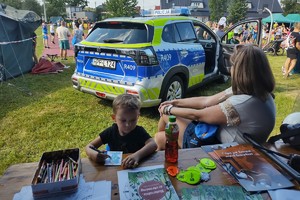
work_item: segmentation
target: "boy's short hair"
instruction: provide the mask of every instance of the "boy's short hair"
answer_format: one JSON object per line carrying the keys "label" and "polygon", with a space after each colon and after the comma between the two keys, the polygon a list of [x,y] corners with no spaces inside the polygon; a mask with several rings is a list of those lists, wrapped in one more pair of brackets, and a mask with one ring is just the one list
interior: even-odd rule
{"label": "boy's short hair", "polygon": [[121,94],[116,97],[113,102],[113,113],[116,114],[118,109],[121,108],[126,108],[132,110],[140,110],[141,106],[141,102],[140,101],[136,96],[129,94]]}

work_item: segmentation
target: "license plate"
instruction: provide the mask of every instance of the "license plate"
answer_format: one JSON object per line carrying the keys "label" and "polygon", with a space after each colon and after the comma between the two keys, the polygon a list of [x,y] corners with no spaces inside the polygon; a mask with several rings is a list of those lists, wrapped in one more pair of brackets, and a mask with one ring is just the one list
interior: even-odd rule
{"label": "license plate", "polygon": [[91,64],[94,66],[102,67],[111,69],[115,69],[116,67],[116,61],[109,60],[99,59],[94,58]]}

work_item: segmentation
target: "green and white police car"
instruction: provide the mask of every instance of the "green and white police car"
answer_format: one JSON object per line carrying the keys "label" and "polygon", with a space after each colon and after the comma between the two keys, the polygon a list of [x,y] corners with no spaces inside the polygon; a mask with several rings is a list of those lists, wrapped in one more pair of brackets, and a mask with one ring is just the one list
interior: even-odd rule
{"label": "green and white police car", "polygon": [[[186,92],[209,82],[219,79],[224,79],[229,74],[228,69],[231,65],[229,61],[230,54],[232,53],[234,45],[228,42],[228,35],[224,34],[224,38],[220,38],[208,27],[202,22],[195,18],[184,16],[163,15],[165,16],[129,17],[113,18],[98,22],[94,26],[92,30],[85,40],[75,46],[76,64],[76,68],[72,77],[73,87],[80,91],[94,95],[98,97],[112,100],[117,96],[124,93],[136,95],[142,101],[142,107],[150,107],[159,105],[162,101],[185,97]],[[254,23],[260,26],[260,21],[246,21],[242,23]],[[232,31],[234,26],[228,31]]]}

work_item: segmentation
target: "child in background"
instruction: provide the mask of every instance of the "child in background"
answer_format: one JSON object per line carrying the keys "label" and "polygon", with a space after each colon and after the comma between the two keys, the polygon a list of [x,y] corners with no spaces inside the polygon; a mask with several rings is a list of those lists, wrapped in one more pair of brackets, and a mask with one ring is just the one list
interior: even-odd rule
{"label": "child in background", "polygon": [[54,42],[55,38],[55,33],[54,22],[53,24],[50,20],[50,35],[51,41],[54,45],[55,44],[55,40]]}
{"label": "child in background", "polygon": [[127,94],[123,94],[118,96],[117,96],[113,102],[113,111],[112,118],[115,123],[110,127],[101,132],[98,137],[97,137],[85,147],[85,151],[89,158],[99,163],[104,163],[105,159],[108,158],[108,155],[99,153],[91,148],[98,148],[104,144],[108,144],[111,151],[123,151],[124,154],[129,153],[133,153],[122,160],[122,166],[125,168],[132,168],[136,167],[141,159],[155,152],[157,148],[157,146],[154,140],[146,131],[143,127],[136,125],[140,114],[141,103],[138,98],[133,95]]}
{"label": "child in background", "polygon": [[43,39],[43,43],[45,48],[50,48],[48,42],[48,31],[47,24],[43,23],[42,24],[42,29]]}

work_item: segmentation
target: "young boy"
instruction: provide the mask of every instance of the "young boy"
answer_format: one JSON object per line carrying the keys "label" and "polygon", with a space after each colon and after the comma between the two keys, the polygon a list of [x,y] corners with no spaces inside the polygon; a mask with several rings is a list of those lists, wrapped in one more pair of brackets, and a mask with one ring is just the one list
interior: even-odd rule
{"label": "young boy", "polygon": [[110,127],[105,130],[99,134],[99,137],[97,137],[85,147],[86,153],[90,159],[99,163],[103,163],[108,156],[104,154],[99,153],[91,148],[99,148],[103,144],[108,144],[111,151],[123,151],[123,153],[133,153],[122,160],[122,166],[125,168],[132,168],[136,167],[141,159],[156,151],[157,147],[156,143],[146,131],[143,127],[136,125],[140,114],[141,103],[138,98],[132,95],[126,94],[121,95],[117,96],[113,102],[113,111],[112,118],[115,123]]}

